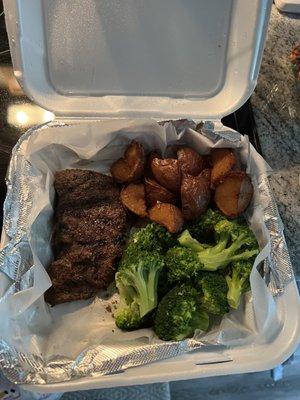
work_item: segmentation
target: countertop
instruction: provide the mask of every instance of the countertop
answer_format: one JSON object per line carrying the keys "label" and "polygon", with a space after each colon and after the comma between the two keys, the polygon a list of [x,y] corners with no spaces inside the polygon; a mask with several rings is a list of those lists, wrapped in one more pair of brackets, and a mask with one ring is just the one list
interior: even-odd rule
{"label": "countertop", "polygon": [[300,42],[300,15],[290,14],[280,14],[277,9],[273,6],[264,53],[257,86],[251,99],[255,119],[262,152],[265,159],[274,170],[270,180],[279,210],[285,229],[285,235],[296,276],[300,277],[300,177],[300,88],[296,88],[295,78],[290,67],[289,55],[296,44]]}

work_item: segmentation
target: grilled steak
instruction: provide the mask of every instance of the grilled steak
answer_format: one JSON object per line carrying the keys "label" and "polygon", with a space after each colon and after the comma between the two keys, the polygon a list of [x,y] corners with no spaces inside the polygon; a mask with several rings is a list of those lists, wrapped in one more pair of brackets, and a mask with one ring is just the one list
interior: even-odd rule
{"label": "grilled steak", "polygon": [[111,177],[93,171],[73,169],[74,170],[66,170],[60,171],[55,174],[55,184],[54,182],[55,189],[58,195],[58,212],[61,212],[65,210],[73,210],[76,208],[82,208],[83,206],[97,204],[95,205],[109,204],[112,202],[119,202],[119,189]]}
{"label": "grilled steak", "polygon": [[78,300],[82,300],[87,299],[93,297],[96,293],[95,288],[94,288],[86,283],[79,284],[75,283],[71,283],[70,285],[66,284],[61,286],[52,286],[46,293],[46,301],[53,305],[66,302]]}
{"label": "grilled steak", "polygon": [[69,210],[59,214],[58,216],[60,224],[58,229],[61,243],[85,243],[89,244],[94,242],[96,236],[96,241],[105,240],[108,238],[111,240],[115,240],[121,236],[126,220],[125,212],[119,202],[115,201],[114,203],[108,203],[91,207]]}
{"label": "grilled steak", "polygon": [[123,240],[126,227],[126,214],[119,200],[119,189],[110,177],[96,172],[75,169],[56,172],[54,185],[57,195],[57,204],[55,213],[54,246],[54,260],[48,269],[48,273],[52,281],[52,286],[46,293],[45,298],[51,305],[69,301],[90,298],[100,289],[106,288],[113,279],[115,273],[117,260],[121,257]]}

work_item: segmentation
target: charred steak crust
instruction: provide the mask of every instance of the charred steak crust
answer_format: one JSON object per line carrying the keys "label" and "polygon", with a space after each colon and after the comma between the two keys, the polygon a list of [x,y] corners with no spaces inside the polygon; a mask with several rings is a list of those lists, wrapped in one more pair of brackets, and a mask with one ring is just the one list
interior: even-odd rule
{"label": "charred steak crust", "polygon": [[54,250],[54,260],[47,270],[52,282],[52,287],[45,293],[45,299],[52,305],[65,302],[89,298],[95,295],[98,290],[106,288],[113,280],[116,269],[116,264],[122,253],[122,245],[127,224],[126,213],[119,199],[119,189],[111,177],[92,171],[73,169],[56,172],[54,185],[57,195],[57,203],[55,213],[53,240]]}
{"label": "charred steak crust", "polygon": [[55,174],[55,180],[54,185],[58,198],[58,211],[62,212],[65,210],[73,210],[77,208],[81,209],[83,207],[87,205],[94,205],[109,204],[112,202],[119,202],[119,189],[111,177],[92,171],[73,169],[75,170],[66,170],[60,171]]}

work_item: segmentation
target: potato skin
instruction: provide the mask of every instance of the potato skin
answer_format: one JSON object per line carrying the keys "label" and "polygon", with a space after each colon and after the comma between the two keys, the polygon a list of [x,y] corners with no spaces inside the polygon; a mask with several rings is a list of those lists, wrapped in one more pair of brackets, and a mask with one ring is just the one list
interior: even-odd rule
{"label": "potato skin", "polygon": [[149,178],[145,178],[145,186],[147,203],[150,207],[154,206],[157,202],[166,203],[176,204],[177,199],[175,194],[171,192],[167,189],[162,186],[157,182],[153,179]]}
{"label": "potato skin", "polygon": [[210,184],[210,180],[200,174],[195,177],[188,175],[183,177],[181,187],[181,193],[182,211],[184,219],[188,221],[195,219],[202,215],[207,209],[210,201],[211,195]]}
{"label": "potato skin", "polygon": [[161,157],[158,151],[154,150],[150,152],[147,157],[145,172],[145,177],[153,178],[153,175],[151,167],[152,161],[155,157],[156,158],[160,159]]}
{"label": "potato skin", "polygon": [[211,169],[203,169],[199,175],[206,179],[206,180],[210,182],[211,180]]}
{"label": "potato skin", "polygon": [[145,189],[144,184],[140,183],[136,184],[132,183],[126,187],[122,189],[120,196],[121,201],[124,207],[125,207],[132,212],[137,215],[143,218],[147,216],[147,211],[145,193]]}
{"label": "potato skin", "polygon": [[211,154],[211,158],[213,167],[212,166],[211,181],[212,187],[216,187],[221,181],[225,176],[231,172],[233,167],[236,165],[237,161],[236,157],[232,149],[226,148],[217,148],[212,150]]}
{"label": "potato skin", "polygon": [[152,172],[156,180],[164,187],[172,191],[172,192],[176,192],[180,191],[181,179],[181,174],[178,162],[178,160],[170,158],[165,159],[153,158],[151,165]]}
{"label": "potato skin", "polygon": [[203,160],[203,168],[206,169],[211,169],[212,167],[212,158],[210,153],[202,156]]}
{"label": "potato skin", "polygon": [[246,210],[250,203],[254,192],[252,183],[250,177],[243,171],[233,171],[228,174],[216,188],[214,198],[214,200],[218,208],[223,214],[229,218],[235,218]]}
{"label": "potato skin", "polygon": [[198,154],[195,150],[189,147],[182,147],[177,150],[177,154],[178,160],[182,175],[186,175],[197,176],[203,169],[204,164],[202,156]]}
{"label": "potato skin", "polygon": [[163,226],[171,233],[176,233],[181,231],[183,227],[184,221],[181,211],[177,207],[172,204],[164,203],[158,203],[149,210],[149,218],[153,221]]}
{"label": "potato skin", "polygon": [[119,159],[111,165],[110,171],[113,177],[117,182],[122,183],[128,183],[133,182],[139,180],[143,176],[146,162],[146,158],[145,151],[141,143],[134,140],[133,139],[126,149],[123,157]]}

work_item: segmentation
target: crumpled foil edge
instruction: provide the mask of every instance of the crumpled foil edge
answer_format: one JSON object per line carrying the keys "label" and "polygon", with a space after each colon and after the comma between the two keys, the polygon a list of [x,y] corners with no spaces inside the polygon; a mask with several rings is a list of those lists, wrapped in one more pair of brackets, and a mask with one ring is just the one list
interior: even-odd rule
{"label": "crumpled foil edge", "polygon": [[[21,384],[29,383],[40,384],[60,382],[91,375],[106,375],[120,372],[128,368],[145,364],[177,356],[184,353],[201,348],[204,343],[193,339],[189,339],[181,342],[169,342],[143,345],[139,347],[127,345],[102,345],[86,349],[73,360],[58,356],[46,362],[39,356],[24,354],[13,348],[3,340],[0,340],[0,367],[9,380]],[[13,283],[2,298],[0,298],[0,303],[9,295],[32,286],[33,272],[33,262],[30,256],[30,249],[26,234],[27,222],[32,204],[30,192],[26,183],[30,178],[31,166],[24,158],[20,150],[22,144],[33,132],[54,127],[67,125],[63,123],[54,122],[37,128],[32,128],[20,138],[12,153],[12,157],[7,177],[7,184],[8,192],[4,207],[3,231],[7,239],[6,244],[0,252],[0,270],[12,279]],[[284,286],[293,280],[293,271],[283,233],[283,227],[267,176],[260,175],[258,185],[259,191],[268,200],[264,206],[265,222],[271,238],[271,250],[270,255],[264,263],[262,272],[274,297],[284,292]],[[205,122],[201,129],[205,135],[217,138],[214,123]],[[219,136],[229,141],[236,141],[238,133],[224,129]]]}
{"label": "crumpled foil edge", "polygon": [[271,244],[270,254],[264,262],[264,277],[269,288],[274,297],[284,292],[284,287],[294,279],[294,273],[288,250],[283,231],[284,229],[282,221],[280,217],[274,196],[267,176],[261,174],[258,184],[259,191],[268,199],[267,204],[264,205],[264,220],[270,236],[270,246]]}
{"label": "crumpled foil edge", "polygon": [[[59,356],[50,360],[46,363],[41,357],[34,355],[30,355],[18,352],[10,346],[4,341],[0,339],[0,364],[4,373],[9,380],[21,384],[29,383],[42,384],[67,381],[77,378],[94,375],[108,375],[121,372],[131,367],[144,365],[156,361],[178,356],[193,350],[196,350],[203,346],[202,342],[193,339],[189,339],[178,342],[171,342],[152,344],[147,344],[137,347],[124,344],[111,346],[107,345],[101,345],[86,349],[73,360]],[[224,362],[224,356],[220,359]]]}

